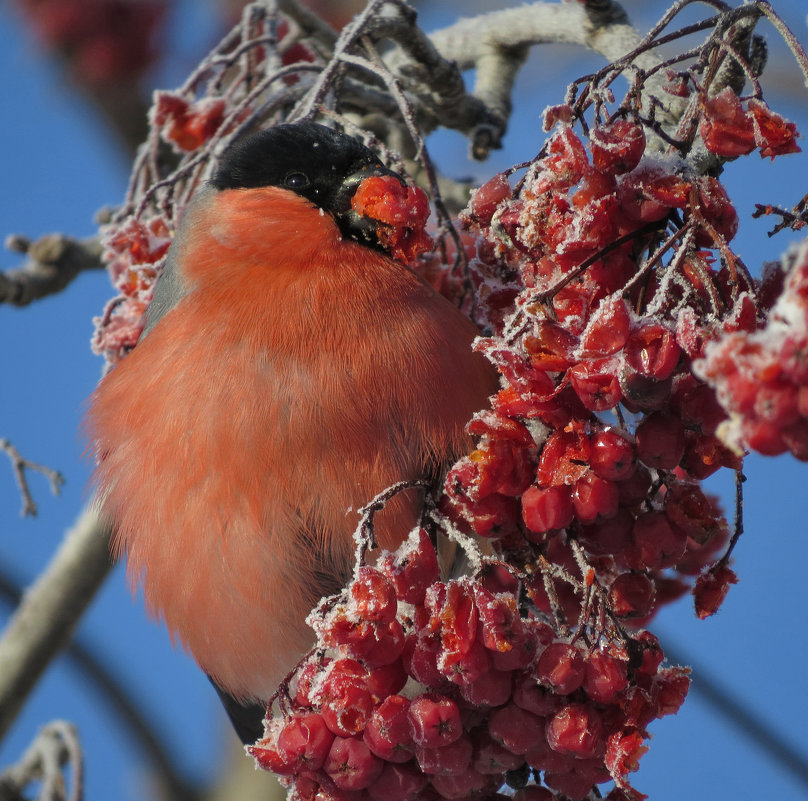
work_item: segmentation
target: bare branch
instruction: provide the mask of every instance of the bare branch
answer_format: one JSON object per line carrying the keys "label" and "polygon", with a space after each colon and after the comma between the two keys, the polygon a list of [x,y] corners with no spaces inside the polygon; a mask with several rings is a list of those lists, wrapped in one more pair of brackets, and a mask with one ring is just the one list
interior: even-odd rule
{"label": "bare branch", "polygon": [[[66,721],[56,720],[45,725],[17,764],[5,770],[0,776],[0,798],[16,801],[25,798],[22,791],[30,784],[36,782],[40,784],[38,795],[39,801],[80,801],[83,797],[83,761],[78,735],[74,726]],[[70,793],[64,771],[65,767],[72,768],[72,780]]]}
{"label": "bare branch", "polygon": [[37,512],[37,507],[29,487],[25,470],[31,470],[42,473],[48,478],[53,494],[59,496],[61,486],[64,484],[64,478],[59,472],[47,466],[26,459],[8,439],[2,438],[0,442],[0,451],[5,452],[11,462],[13,472],[23,500],[21,516],[35,516]]}
{"label": "bare branch", "polygon": [[7,248],[28,254],[29,259],[23,266],[0,273],[0,303],[7,303],[16,306],[25,306],[33,301],[61,291],[82,271],[104,268],[101,258],[103,248],[96,237],[80,240],[61,234],[48,234],[32,243],[23,237],[15,236],[7,239]]}
{"label": "bare branch", "polygon": [[100,521],[93,506],[84,510],[43,573],[26,593],[22,603],[13,616],[0,639],[0,739],[5,734],[50,661],[66,646],[80,617],[100,587],[112,564],[108,546],[110,533],[108,526]]}

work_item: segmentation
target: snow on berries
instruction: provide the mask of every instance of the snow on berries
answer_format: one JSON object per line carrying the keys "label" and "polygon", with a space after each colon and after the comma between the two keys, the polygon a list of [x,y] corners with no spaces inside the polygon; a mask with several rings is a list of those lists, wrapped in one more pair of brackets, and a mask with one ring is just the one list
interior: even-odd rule
{"label": "snow on berries", "polygon": [[[503,782],[543,771],[545,786],[572,799],[584,799],[593,785],[613,781],[627,787],[627,772],[636,769],[649,721],[674,711],[666,693],[670,669],[661,667],[656,640],[647,632],[608,650],[582,638],[560,637],[530,603],[523,601],[519,578],[496,559],[486,558],[475,575],[446,581],[437,578],[435,548],[425,530],[416,530],[397,552],[384,554],[376,566],[362,565],[344,594],[327,601],[312,621],[318,633],[318,648],[303,662],[270,711],[264,738],[247,749],[259,766],[277,773],[289,788],[291,799],[338,799],[495,798]],[[405,647],[384,668],[364,658],[363,639],[376,640],[370,625],[398,624],[405,635]],[[343,638],[345,620],[358,623],[353,637]],[[676,669],[681,693],[686,692],[686,672]]]}

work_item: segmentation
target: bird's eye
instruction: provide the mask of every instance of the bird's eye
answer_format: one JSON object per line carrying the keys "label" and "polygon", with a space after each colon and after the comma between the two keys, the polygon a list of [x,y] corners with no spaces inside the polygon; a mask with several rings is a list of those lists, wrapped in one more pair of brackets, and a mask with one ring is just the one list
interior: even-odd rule
{"label": "bird's eye", "polygon": [[284,186],[291,189],[296,190],[306,188],[310,182],[308,177],[305,173],[297,171],[288,173],[284,180]]}

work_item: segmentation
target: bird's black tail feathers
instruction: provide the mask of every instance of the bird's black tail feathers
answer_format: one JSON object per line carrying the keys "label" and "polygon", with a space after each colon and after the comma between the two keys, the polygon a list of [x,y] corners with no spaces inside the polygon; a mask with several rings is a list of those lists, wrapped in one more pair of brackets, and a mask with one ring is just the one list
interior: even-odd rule
{"label": "bird's black tail feathers", "polygon": [[251,745],[263,736],[263,721],[266,710],[265,705],[257,703],[249,704],[243,704],[217,685],[212,678],[208,677],[217,692],[222,703],[238,736],[245,745]]}

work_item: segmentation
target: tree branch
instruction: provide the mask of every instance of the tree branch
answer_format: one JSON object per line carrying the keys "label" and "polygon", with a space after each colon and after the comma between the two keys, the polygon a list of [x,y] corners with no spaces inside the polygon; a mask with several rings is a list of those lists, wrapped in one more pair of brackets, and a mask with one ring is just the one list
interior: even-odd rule
{"label": "tree branch", "polygon": [[26,593],[21,604],[12,617],[0,640],[0,739],[5,735],[31,691],[54,656],[66,646],[82,614],[102,584],[112,565],[109,549],[110,529],[100,519],[91,505],[84,510],[43,573]]}
{"label": "tree branch", "polygon": [[15,236],[8,238],[6,244],[8,249],[26,253],[29,259],[22,267],[0,272],[0,302],[16,306],[25,306],[33,301],[61,291],[82,271],[103,268],[101,243],[96,237],[80,240],[61,234],[48,234],[32,243],[23,237]]}
{"label": "tree branch", "polygon": [[[73,725],[65,721],[56,720],[44,725],[18,763],[0,773],[0,798],[10,801],[24,800],[23,790],[30,784],[36,782],[40,784],[38,795],[39,801],[80,801],[83,797],[83,760],[77,731]],[[70,793],[63,771],[66,766],[72,768],[72,783]]]}

